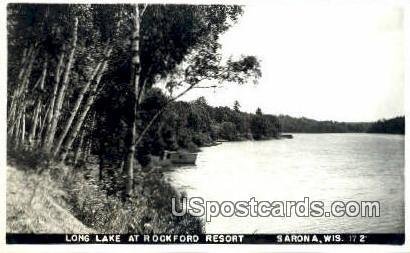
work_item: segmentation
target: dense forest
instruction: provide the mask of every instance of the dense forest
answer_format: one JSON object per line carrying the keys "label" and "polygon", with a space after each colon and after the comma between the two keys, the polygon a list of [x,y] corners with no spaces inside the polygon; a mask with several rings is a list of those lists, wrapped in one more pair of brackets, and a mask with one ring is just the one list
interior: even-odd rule
{"label": "dense forest", "polygon": [[[23,163],[34,171],[56,173],[63,176],[74,212],[81,221],[99,231],[152,232],[162,233],[171,231],[185,233],[200,232],[202,228],[198,219],[191,217],[173,217],[170,213],[170,198],[179,194],[162,177],[158,171],[147,168],[149,154],[159,154],[165,149],[173,150],[183,148],[192,150],[211,139],[223,138],[229,140],[239,139],[252,131],[256,139],[277,135],[277,130],[272,130],[271,126],[277,124],[274,118],[260,114],[244,116],[239,111],[234,113],[224,108],[210,109],[202,100],[192,103],[178,102],[179,98],[193,89],[203,89],[226,85],[244,85],[250,82],[256,83],[261,75],[259,60],[253,56],[242,55],[222,58],[219,37],[238,21],[243,12],[242,7],[233,5],[150,5],[146,4],[94,5],[9,4],[7,25],[8,33],[8,58],[7,149],[9,162]],[[124,221],[107,226],[103,220]],[[164,89],[155,88],[157,84],[164,84]],[[99,173],[95,178],[94,169],[97,165]],[[216,120],[216,125],[210,124],[211,118]],[[206,83],[215,83],[208,87]]]}
{"label": "dense forest", "polygon": [[[180,101],[172,103],[162,116],[155,126],[151,128],[150,133],[142,142],[149,145],[143,150],[150,150],[156,154],[158,154],[165,149],[174,150],[181,148],[191,150],[195,150],[199,147],[210,144],[217,140],[236,141],[240,140],[253,139],[257,140],[275,138],[279,136],[280,130],[279,120],[276,116],[265,114],[259,109],[254,113],[249,113],[241,112],[239,102],[235,103],[234,109],[225,106],[213,107],[208,104],[203,96],[193,101],[189,102]],[[158,90],[153,90],[153,93],[148,94],[142,108],[148,111],[150,107],[157,107],[154,102],[159,100],[155,97],[162,93]]]}

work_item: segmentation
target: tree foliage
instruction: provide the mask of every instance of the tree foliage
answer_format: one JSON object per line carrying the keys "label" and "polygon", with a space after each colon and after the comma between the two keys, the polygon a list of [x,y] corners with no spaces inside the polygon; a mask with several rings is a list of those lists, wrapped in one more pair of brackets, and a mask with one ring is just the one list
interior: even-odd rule
{"label": "tree foliage", "polygon": [[388,119],[380,120],[370,125],[370,126],[367,132],[370,133],[378,133],[399,134],[404,134],[405,132],[405,117],[403,116],[401,117],[397,117],[390,119]]}

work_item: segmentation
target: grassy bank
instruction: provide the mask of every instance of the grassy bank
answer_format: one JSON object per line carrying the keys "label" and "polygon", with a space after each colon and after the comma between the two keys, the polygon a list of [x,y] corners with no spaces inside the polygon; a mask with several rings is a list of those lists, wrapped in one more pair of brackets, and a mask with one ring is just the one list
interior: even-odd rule
{"label": "grassy bank", "polygon": [[61,189],[48,175],[38,175],[34,173],[20,170],[15,167],[7,166],[7,173],[7,232],[18,233],[92,233],[96,231],[86,226],[73,215],[66,200],[68,194]]}
{"label": "grassy bank", "polygon": [[8,158],[9,164],[7,171],[7,231],[22,233],[174,233],[183,234],[204,232],[202,221],[195,217],[190,216],[176,217],[171,214],[171,198],[181,196],[164,178],[159,170],[139,171],[136,177],[136,186],[134,194],[125,201],[119,196],[113,195],[108,195],[103,184],[89,172],[91,168],[75,168],[67,166],[50,166],[45,169],[27,166],[27,163],[18,162],[14,159]]}

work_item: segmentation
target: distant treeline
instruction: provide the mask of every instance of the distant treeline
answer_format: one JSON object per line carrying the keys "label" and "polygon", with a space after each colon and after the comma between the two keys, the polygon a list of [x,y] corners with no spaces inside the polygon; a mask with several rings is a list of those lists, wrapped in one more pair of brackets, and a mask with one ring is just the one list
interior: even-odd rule
{"label": "distant treeline", "polygon": [[372,124],[369,128],[367,132],[372,133],[381,133],[400,134],[404,134],[405,132],[405,116],[400,116],[402,117],[398,117],[386,120],[380,120]]}
{"label": "distant treeline", "polygon": [[297,118],[291,117],[287,115],[281,115],[278,117],[280,122],[282,132],[299,133],[381,133],[404,134],[404,117],[398,117],[386,120],[380,120],[376,122],[348,122],[326,121],[319,121],[302,117],[303,118]]}
{"label": "distant treeline", "polygon": [[282,127],[282,132],[303,133],[332,133],[365,132],[370,127],[371,123],[364,122],[358,123],[352,123],[332,121],[319,121],[303,117],[299,118],[295,118],[287,115],[280,115],[279,120]]}

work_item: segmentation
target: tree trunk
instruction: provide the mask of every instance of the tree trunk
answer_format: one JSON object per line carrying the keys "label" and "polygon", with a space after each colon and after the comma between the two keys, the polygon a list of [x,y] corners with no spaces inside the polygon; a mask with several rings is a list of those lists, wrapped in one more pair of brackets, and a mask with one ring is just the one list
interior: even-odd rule
{"label": "tree trunk", "polygon": [[62,144],[70,129],[75,117],[76,116],[78,112],[84,96],[89,89],[90,86],[92,82],[95,78],[95,76],[100,68],[101,62],[99,62],[93,72],[91,76],[89,81],[83,86],[80,92],[73,108],[70,112],[70,116],[67,121],[64,125],[64,127],[63,131],[59,137],[58,141],[54,149],[53,157],[54,156],[56,156],[59,152]]}
{"label": "tree trunk", "polygon": [[29,144],[31,148],[34,147],[35,143],[35,140],[34,142],[37,127],[39,116],[39,115],[41,108],[41,100],[39,99],[35,108],[33,117],[32,121],[32,125],[30,131],[30,133],[28,139]]}
{"label": "tree trunk", "polygon": [[134,164],[136,147],[135,142],[137,138],[137,115],[139,91],[140,73],[141,68],[140,65],[140,52],[139,48],[140,44],[140,14],[138,5],[135,5],[135,11],[133,19],[133,29],[131,41],[132,65],[130,86],[133,90],[133,100],[134,98],[133,113],[132,126],[130,131],[131,133],[131,141],[129,146],[128,151],[126,166],[126,193],[128,196],[132,194],[133,189],[134,173]]}
{"label": "tree trunk", "polygon": [[8,120],[11,126],[10,132],[14,131],[13,125],[17,125],[16,121],[20,119],[19,113],[22,109],[18,107],[23,104],[23,100],[25,99],[25,95],[31,74],[32,68],[36,57],[37,51],[34,47],[31,47],[27,56],[21,62],[25,64],[20,71],[17,82],[17,86],[12,99],[9,112],[9,118]]}
{"label": "tree trunk", "polygon": [[77,145],[73,161],[74,167],[77,164],[78,160],[81,150],[83,144],[84,134],[84,129],[81,133],[80,139],[78,145]]}
{"label": "tree trunk", "polygon": [[83,161],[88,161],[88,158],[90,154],[91,145],[91,141],[89,138],[86,142],[82,156]]}
{"label": "tree trunk", "polygon": [[44,114],[45,115],[41,115],[40,113],[39,126],[38,134],[39,141],[40,139],[39,145],[41,145],[43,141],[43,136],[44,128],[46,124],[47,117],[49,113],[50,107],[49,105],[44,105],[43,107],[45,107],[46,106],[47,108]]}
{"label": "tree trunk", "polygon": [[21,62],[21,66],[17,79],[16,83],[16,87],[11,98],[11,101],[8,113],[8,122],[11,122],[17,119],[15,119],[17,107],[17,101],[19,98],[20,94],[22,90],[22,85],[23,85],[21,81],[24,75],[27,68],[27,64],[30,58],[34,48],[31,46],[28,50],[24,49]]}
{"label": "tree trunk", "polygon": [[[64,161],[67,156],[68,153],[71,148],[72,144],[79,132],[90,109],[93,104],[96,97],[99,84],[107,66],[108,61],[108,57],[107,56],[101,67],[94,81],[95,82],[90,91],[90,92],[83,109],[78,119],[72,129],[70,133],[63,144],[61,149],[61,153],[60,160]],[[111,47],[107,54],[110,55],[112,50]]]}
{"label": "tree trunk", "polygon": [[[34,145],[34,139],[35,139],[38,122],[38,120],[42,104],[42,94],[40,94],[37,100],[37,104],[34,111],[34,117],[33,115],[32,125],[29,136],[29,143],[32,148]],[[47,62],[46,60],[43,66],[43,70],[39,81],[39,91],[42,92],[44,87],[45,80],[47,75]]]}
{"label": "tree trunk", "polygon": [[43,145],[43,149],[46,149],[47,144],[50,137],[51,126],[51,122],[53,118],[54,112],[55,102],[57,95],[59,85],[61,77],[63,66],[65,54],[64,50],[65,50],[63,45],[63,49],[59,57],[59,60],[56,69],[54,80],[53,92],[51,98],[50,103],[48,107],[46,115],[45,115],[43,127],[46,126]]}
{"label": "tree trunk", "polygon": [[15,105],[18,112],[17,115],[17,120],[15,136],[15,142],[16,148],[23,144],[24,148],[26,130],[25,126],[25,122],[26,114],[25,116],[26,106],[26,94],[28,85],[30,80],[29,79],[31,75],[33,65],[37,54],[37,50],[33,49],[28,63],[27,62],[27,67],[24,73],[21,78],[22,78],[20,88],[17,95]]}
{"label": "tree trunk", "polygon": [[101,151],[99,154],[99,181],[100,183],[103,179],[103,173],[104,161],[103,156]]}
{"label": "tree trunk", "polygon": [[14,136],[14,144],[16,149],[18,148],[19,144],[19,136],[21,131],[20,127],[22,119],[22,114],[21,110],[19,110],[17,116],[15,127]]}
{"label": "tree trunk", "polygon": [[25,110],[25,106],[24,104],[22,111],[22,118],[21,129],[22,127],[21,134],[21,140],[20,138],[21,142],[20,144],[25,150],[25,138],[26,128],[25,124],[26,126],[26,122],[25,118],[26,120]]}
{"label": "tree trunk", "polygon": [[59,92],[57,97],[52,119],[49,134],[48,132],[45,148],[45,152],[49,153],[53,145],[58,122],[60,118],[62,106],[64,101],[65,94],[70,77],[71,68],[73,63],[77,44],[78,22],[77,16],[74,21],[73,34],[71,43],[70,52],[67,61],[63,78]]}
{"label": "tree trunk", "polygon": [[109,56],[111,56],[107,53],[111,53],[111,48],[109,48],[109,42],[107,42],[107,46],[104,50],[104,58],[102,61],[98,62],[86,84],[83,86],[80,92],[73,108],[70,112],[70,116],[66,123],[65,123],[63,131],[59,138],[59,139],[54,149],[53,157],[57,156],[60,151],[61,146],[70,129],[73,122],[78,112],[84,97],[84,96],[88,91],[97,74],[99,73],[101,67]]}
{"label": "tree trunk", "polygon": [[39,111],[38,120],[38,124],[37,129],[34,135],[34,139],[37,141],[35,141],[36,147],[40,142],[41,144],[41,134],[40,136],[42,129],[42,113],[44,106],[45,105],[41,105]]}
{"label": "tree trunk", "polygon": [[24,73],[24,67],[30,56],[32,52],[33,48],[33,45],[32,47],[31,45],[29,49],[25,48],[23,51],[21,63],[21,68],[18,75],[18,79],[16,80],[20,81]]}

